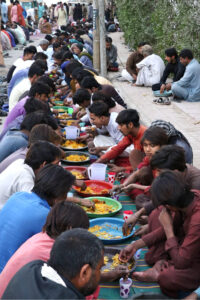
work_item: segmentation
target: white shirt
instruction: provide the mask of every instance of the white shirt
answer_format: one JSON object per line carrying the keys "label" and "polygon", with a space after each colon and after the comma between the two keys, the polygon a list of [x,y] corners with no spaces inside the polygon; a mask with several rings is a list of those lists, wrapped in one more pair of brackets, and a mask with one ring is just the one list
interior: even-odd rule
{"label": "white shirt", "polygon": [[4,206],[6,202],[14,193],[23,191],[30,192],[32,189],[34,185],[35,174],[32,168],[26,164],[24,164],[24,160],[22,159],[18,159],[8,166],[0,175],[0,210]]}
{"label": "white shirt", "polygon": [[15,62],[16,64],[16,65],[14,64],[16,67],[14,71],[12,76],[13,76],[19,71],[23,69],[30,68],[30,67],[34,62],[34,60],[28,60],[24,61],[23,59],[18,59],[20,60],[19,62]]}
{"label": "white shirt", "polygon": [[110,115],[110,117],[109,122],[107,126],[102,126],[102,129],[106,129],[110,136],[112,137],[116,144],[117,144],[122,140],[124,136],[123,135],[119,130],[118,127],[118,122],[117,124],[116,119],[118,115],[118,113],[114,112],[113,111]]}
{"label": "white shirt", "polygon": [[24,93],[24,92],[29,91],[31,87],[31,83],[29,78],[24,78],[24,79],[19,82],[19,83],[14,86],[11,92],[9,99],[9,112],[11,111],[14,106],[18,103],[19,99]]}
{"label": "white shirt", "polygon": [[[144,84],[146,86],[151,86],[154,84],[159,83],[164,71],[165,67],[164,63],[161,57],[155,54],[151,54],[143,59],[142,61],[137,64],[136,65],[139,70],[138,76],[137,79],[136,84],[140,85]],[[140,71],[141,69],[142,71],[142,72]]]}

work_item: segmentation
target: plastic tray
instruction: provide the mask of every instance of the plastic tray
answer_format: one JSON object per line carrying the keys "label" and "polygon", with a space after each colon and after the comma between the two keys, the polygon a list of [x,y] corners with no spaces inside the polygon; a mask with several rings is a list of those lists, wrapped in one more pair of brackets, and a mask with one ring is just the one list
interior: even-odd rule
{"label": "plastic tray", "polygon": [[[86,180],[85,183],[87,187],[94,187],[100,189],[106,189],[111,190],[113,186],[113,185],[107,182],[98,180]],[[77,193],[81,196],[86,197],[95,197],[100,196],[100,197],[109,195],[109,193],[102,194],[97,192],[96,194],[92,194],[84,193],[83,191],[79,191],[78,187],[75,186],[73,187]]]}
{"label": "plastic tray", "polygon": [[112,205],[112,206],[115,210],[109,213],[103,214],[98,214],[90,212],[87,212],[86,210],[87,215],[91,218],[99,218],[112,216],[114,215],[122,209],[122,207],[121,203],[114,199],[105,197],[88,197],[90,198],[86,198],[89,199],[91,201],[93,201],[93,199],[97,199],[103,201],[105,201],[107,205]]}
{"label": "plastic tray", "polygon": [[[104,227],[99,231],[105,231],[113,236],[122,236],[119,238],[113,238],[106,239],[99,237],[97,238],[101,239],[104,244],[117,244],[127,240],[128,239],[133,236],[134,232],[135,232],[135,228],[133,228],[132,232],[127,236],[123,236],[122,229],[123,223],[124,225],[124,220],[116,218],[106,217],[102,218],[101,218],[90,220],[90,228],[96,225]],[[95,234],[94,231],[93,234]]]}

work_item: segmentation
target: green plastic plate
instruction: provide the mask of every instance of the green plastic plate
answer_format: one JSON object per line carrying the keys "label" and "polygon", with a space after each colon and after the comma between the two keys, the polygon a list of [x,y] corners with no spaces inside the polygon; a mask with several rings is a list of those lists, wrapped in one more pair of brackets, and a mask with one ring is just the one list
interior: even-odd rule
{"label": "green plastic plate", "polygon": [[86,212],[88,216],[88,217],[92,218],[96,218],[109,217],[114,215],[122,209],[122,207],[121,203],[114,199],[105,197],[100,197],[96,196],[98,197],[89,197],[84,199],[89,199],[91,201],[94,199],[99,199],[97,200],[105,201],[107,205],[112,205],[112,206],[115,210],[110,213],[102,214],[97,214],[89,212],[86,211]]}

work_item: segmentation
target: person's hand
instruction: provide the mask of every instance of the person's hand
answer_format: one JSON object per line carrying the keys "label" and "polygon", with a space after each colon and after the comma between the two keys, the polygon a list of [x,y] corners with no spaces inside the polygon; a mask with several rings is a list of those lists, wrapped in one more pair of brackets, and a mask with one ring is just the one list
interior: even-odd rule
{"label": "person's hand", "polygon": [[77,119],[79,119],[85,115],[86,114],[85,111],[79,110],[81,111],[77,111],[79,112],[76,114]]}
{"label": "person's hand", "polygon": [[129,192],[133,189],[135,188],[134,184],[130,184],[125,186],[122,188],[122,191],[127,193],[128,192]]}
{"label": "person's hand", "polygon": [[75,140],[81,142],[82,142],[86,141],[89,137],[89,135],[87,134],[80,136]]}
{"label": "person's hand", "polygon": [[99,155],[102,150],[101,151],[101,147],[93,147],[95,148],[90,148],[89,150],[89,154],[90,153],[93,155]]}
{"label": "person's hand", "polygon": [[83,206],[90,208],[91,207],[95,208],[95,203],[88,199],[80,199],[80,205]]}
{"label": "person's hand", "polygon": [[129,174],[124,172],[119,172],[116,177],[117,180],[120,181],[123,179],[127,178],[128,176],[129,178]]}
{"label": "person's hand", "polygon": [[166,87],[165,84],[162,84],[160,88],[160,93],[161,95],[164,91]]}
{"label": "person's hand", "polygon": [[121,193],[121,189],[125,186],[122,184],[118,185],[115,185],[110,191],[111,196],[113,194],[115,194],[116,195]]}
{"label": "person's hand", "polygon": [[135,247],[135,243],[131,244],[127,246],[122,250],[121,251],[119,256],[119,260],[122,262],[126,263],[127,262],[131,259],[138,249]]}
{"label": "person's hand", "polygon": [[135,231],[134,236],[141,236],[148,233],[148,227],[149,229],[148,224],[145,225],[141,226],[140,228]]}
{"label": "person's hand", "polygon": [[144,215],[140,217],[139,218],[138,220],[141,225],[146,225],[148,222],[148,216]]}
{"label": "person's hand", "polygon": [[131,214],[133,215],[130,215],[128,219],[124,222],[122,229],[123,235],[125,236],[129,235],[136,223],[137,223],[138,219],[136,214]]}
{"label": "person's hand", "polygon": [[137,75],[133,73],[132,76],[135,81],[137,80]]}
{"label": "person's hand", "polygon": [[81,188],[82,191],[86,189],[87,187],[86,183],[84,182],[86,181],[81,180],[77,180],[76,178],[75,183],[75,185]]}
{"label": "person's hand", "polygon": [[159,216],[159,220],[161,224],[163,227],[164,228],[172,228],[173,226],[173,220],[171,215],[169,211],[164,207],[163,208]]}
{"label": "person's hand", "polygon": [[167,91],[171,90],[171,83],[167,83],[166,85],[166,89]]}
{"label": "person's hand", "polygon": [[108,166],[110,169],[109,171],[117,173],[124,171],[124,167],[120,167],[114,164],[109,163]]}
{"label": "person's hand", "polygon": [[[107,277],[104,280],[106,279],[106,281],[111,281],[109,282],[117,280],[119,278],[124,277],[129,275],[129,270],[127,266],[122,265],[118,265],[115,269],[111,270],[108,272],[106,272],[105,277]],[[100,276],[103,277],[104,277],[104,276]]]}

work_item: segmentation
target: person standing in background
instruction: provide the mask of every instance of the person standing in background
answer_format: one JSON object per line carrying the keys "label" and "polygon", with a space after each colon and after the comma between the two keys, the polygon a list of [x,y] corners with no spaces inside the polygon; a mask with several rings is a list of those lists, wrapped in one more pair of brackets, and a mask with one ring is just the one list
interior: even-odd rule
{"label": "person standing in background", "polygon": [[44,14],[45,8],[42,4],[42,3],[43,2],[39,3],[38,10],[38,19],[42,18],[42,17]]}
{"label": "person standing in background", "polygon": [[2,21],[5,25],[7,23],[8,19],[8,7],[6,3],[6,0],[1,0],[1,15]]}
{"label": "person standing in background", "polygon": [[10,5],[8,5],[8,19],[9,23],[13,22],[11,20],[11,10],[13,6],[13,0],[10,0]]}

